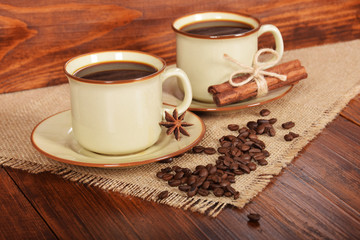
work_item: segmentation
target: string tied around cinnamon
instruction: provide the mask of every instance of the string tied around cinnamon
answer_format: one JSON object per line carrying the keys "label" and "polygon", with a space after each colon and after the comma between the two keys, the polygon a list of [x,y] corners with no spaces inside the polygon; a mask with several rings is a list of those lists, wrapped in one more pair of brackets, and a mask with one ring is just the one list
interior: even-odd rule
{"label": "string tied around cinnamon", "polygon": [[[275,77],[282,81],[286,81],[287,77],[286,75],[279,74],[272,72],[266,71],[264,70],[268,68],[277,64],[280,60],[280,56],[275,50],[268,48],[265,48],[258,50],[254,56],[253,62],[252,66],[247,66],[234,59],[227,54],[224,54],[224,57],[229,60],[238,65],[240,69],[232,73],[229,79],[229,83],[234,87],[238,87],[244,85],[253,80],[254,80],[257,85],[257,97],[263,96],[268,93],[268,88],[266,80],[264,76],[268,76]],[[275,56],[270,60],[262,63],[259,59],[260,55],[267,52]],[[249,74],[249,77],[242,81],[238,83],[233,82],[233,78],[237,75],[241,75],[242,74]]]}

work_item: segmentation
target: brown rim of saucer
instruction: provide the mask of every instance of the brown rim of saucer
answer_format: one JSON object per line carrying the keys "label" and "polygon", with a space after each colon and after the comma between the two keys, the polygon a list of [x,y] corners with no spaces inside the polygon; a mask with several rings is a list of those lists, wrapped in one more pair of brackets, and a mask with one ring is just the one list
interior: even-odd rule
{"label": "brown rim of saucer", "polygon": [[[166,67],[166,63],[164,59],[155,55],[148,53],[140,51],[132,50],[110,50],[108,51],[103,51],[91,52],[79,55],[74,57],[70,59],[64,64],[63,69],[64,72],[66,76],[72,78],[70,79],[76,80],[82,82],[97,84],[109,85],[114,84],[123,84],[142,81],[147,80],[154,77],[154,76],[158,75],[164,71]],[[159,69],[152,65],[143,62],[129,61],[125,61],[127,62],[131,62],[145,64],[149,65],[153,67],[158,70],[154,73],[143,77],[133,79],[117,81],[112,81],[96,80],[77,77],[67,71],[66,68],[71,61],[78,59],[78,58],[101,53],[105,53],[107,52],[121,52],[141,54],[150,56],[162,62],[163,65],[161,69]],[[82,69],[90,66],[95,65],[95,63],[91,63],[81,67],[81,68],[77,69],[74,73],[77,72]],[[105,61],[99,63],[115,62],[112,60],[110,61]],[[121,62],[123,61],[118,61]]]}
{"label": "brown rim of saucer", "polygon": [[[45,156],[56,161],[73,165],[89,167],[106,168],[116,168],[133,167],[142,165],[159,161],[173,157],[175,157],[186,152],[191,149],[199,143],[203,138],[205,134],[206,127],[202,119],[194,113],[188,111],[187,110],[188,114],[193,114],[193,116],[197,118],[201,124],[201,132],[199,136],[191,143],[185,147],[174,152],[165,155],[142,161],[137,162],[123,163],[112,163],[108,164],[104,163],[92,163],[80,162],[67,159],[55,156],[49,153],[37,146],[34,137],[35,132],[39,125],[48,119],[56,115],[66,112],[71,110],[66,110],[59,112],[47,117],[37,124],[32,131],[30,138],[31,143],[36,150]],[[171,135],[166,137],[172,137]]]}
{"label": "brown rim of saucer", "polygon": [[[205,11],[203,12],[197,12],[185,15],[174,20],[171,26],[173,30],[177,33],[190,37],[204,39],[213,39],[211,40],[223,39],[238,38],[246,36],[252,34],[260,29],[261,24],[259,19],[250,15],[242,13],[227,11]],[[176,22],[180,20],[194,15],[201,14],[205,14],[207,13],[228,14],[236,15],[241,16],[255,20],[258,24],[258,26],[251,30],[247,32],[240,34],[236,35],[216,36],[210,36],[193,34],[185,32],[180,29],[179,29],[174,26]],[[181,26],[181,28],[183,28],[188,25],[195,23],[199,23],[201,22],[208,21],[211,19],[207,19],[207,20],[194,21],[194,22]],[[221,20],[225,20],[227,19],[223,19]],[[237,21],[240,22],[242,21]]]}

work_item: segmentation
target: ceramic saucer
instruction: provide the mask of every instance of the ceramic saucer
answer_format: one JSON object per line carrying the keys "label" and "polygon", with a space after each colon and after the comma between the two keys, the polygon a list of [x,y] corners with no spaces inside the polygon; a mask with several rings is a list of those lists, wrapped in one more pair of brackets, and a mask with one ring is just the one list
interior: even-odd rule
{"label": "ceramic saucer", "polygon": [[[254,98],[237,103],[221,107],[219,107],[214,103],[209,103],[201,102],[193,100],[189,108],[189,111],[206,112],[216,112],[233,111],[260,105],[273,101],[282,97],[286,95],[291,90],[293,86],[285,86],[281,88],[271,91],[266,95],[262,97]],[[163,103],[173,106],[179,105],[184,96],[182,92],[179,88],[177,84],[177,78],[169,78],[163,85]],[[171,65],[167,67],[170,68],[175,67],[175,65]]]}
{"label": "ceramic saucer", "polygon": [[87,150],[81,147],[74,138],[71,125],[71,113],[69,109],[68,111],[61,112],[47,118],[38,124],[34,129],[31,136],[31,140],[34,147],[41,153],[54,160],[70,164],[92,167],[112,168],[121,167],[127,167],[140,165],[158,161],[184,153],[197,144],[203,137],[205,133],[205,126],[203,122],[198,116],[191,112],[186,113],[184,121],[194,124],[186,128],[191,137],[182,136],[180,141],[175,140],[173,136],[166,135],[166,129],[163,127],[159,140],[152,146],[140,152],[126,155],[102,155]]}

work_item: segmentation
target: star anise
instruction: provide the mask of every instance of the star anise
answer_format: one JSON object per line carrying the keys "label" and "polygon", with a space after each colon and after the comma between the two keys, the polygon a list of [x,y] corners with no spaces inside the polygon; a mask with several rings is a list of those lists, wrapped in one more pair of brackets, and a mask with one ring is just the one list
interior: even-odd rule
{"label": "star anise", "polygon": [[167,132],[167,135],[174,133],[175,137],[176,140],[180,140],[180,133],[181,133],[187,136],[191,136],[190,135],[184,128],[185,127],[191,126],[194,124],[183,122],[183,121],[186,112],[185,112],[179,116],[178,115],[177,109],[174,109],[173,113],[172,115],[166,111],[165,112],[165,119],[166,121],[158,123],[160,124],[160,125],[165,127],[168,128]]}

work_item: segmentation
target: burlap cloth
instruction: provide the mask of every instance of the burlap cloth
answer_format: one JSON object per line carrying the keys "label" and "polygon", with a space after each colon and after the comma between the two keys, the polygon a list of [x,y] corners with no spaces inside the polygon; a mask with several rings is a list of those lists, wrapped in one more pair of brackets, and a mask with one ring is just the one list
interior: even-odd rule
{"label": "burlap cloth", "polygon": [[[207,197],[198,196],[190,198],[176,188],[169,187],[166,182],[158,179],[155,175],[162,167],[177,165],[193,169],[197,165],[202,164],[215,163],[218,155],[192,154],[186,154],[169,164],[154,163],[137,167],[125,169],[108,169],[81,167],[61,163],[50,159],[38,153],[33,147],[30,141],[30,136],[33,129],[40,121],[51,115],[64,110],[70,109],[69,90],[68,84],[52,87],[0,95],[0,165],[26,170],[32,173],[38,173],[46,171],[60,175],[67,179],[100,187],[105,190],[115,191],[149,200],[158,201],[157,194],[165,189],[170,191],[169,197],[159,202],[175,207],[179,207],[215,216],[228,204],[241,208],[265,188],[273,176],[279,174],[282,168],[286,167],[303,147],[317,135],[341,110],[348,102],[352,98],[360,92],[360,40],[353,41],[289,51],[285,52],[282,62],[299,59],[308,71],[308,79],[302,81],[294,87],[292,91],[284,97],[268,104],[225,114],[200,114],[206,125],[206,134],[200,145],[218,148],[218,139],[223,135],[230,133],[226,126],[230,123],[244,125],[251,120],[259,119],[259,111],[263,108],[268,108],[271,112],[270,116],[278,119],[276,126],[277,135],[271,138],[267,136],[259,136],[267,145],[267,149],[271,154],[268,166],[259,166],[256,171],[237,177],[234,186],[241,194],[239,199],[235,200],[226,197],[218,198],[211,194]],[[281,129],[280,124],[290,120],[297,124],[291,131],[298,133],[300,137],[291,142],[284,141],[283,136],[289,131]]]}

